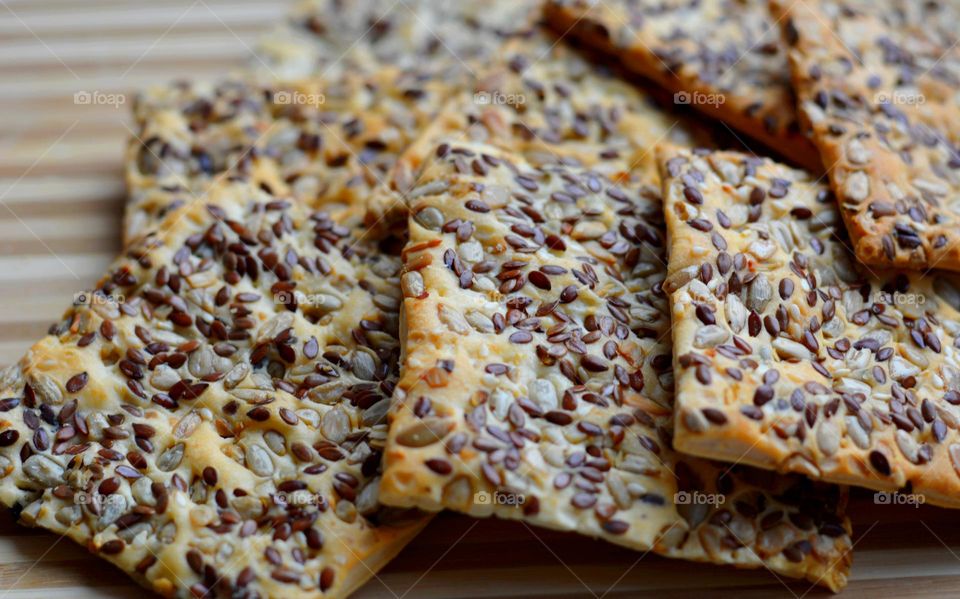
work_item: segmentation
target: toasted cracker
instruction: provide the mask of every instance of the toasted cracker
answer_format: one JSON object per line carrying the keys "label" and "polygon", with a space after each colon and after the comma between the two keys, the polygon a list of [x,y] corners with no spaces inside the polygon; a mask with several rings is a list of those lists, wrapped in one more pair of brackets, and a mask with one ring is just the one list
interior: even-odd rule
{"label": "toasted cracker", "polygon": [[382,183],[397,159],[442,105],[451,88],[387,68],[373,76],[349,76],[337,81],[318,80],[310,84],[258,83],[230,80],[214,84],[195,82],[154,88],[138,96],[134,111],[136,129],[126,153],[127,181],[130,195],[125,218],[125,237],[128,241],[153,228],[172,209],[199,200],[210,187],[226,181],[247,183],[252,193],[259,189],[315,207],[323,205],[363,205],[374,187]]}
{"label": "toasted cracker", "polygon": [[298,4],[280,31],[264,37],[248,71],[216,83],[179,83],[151,89],[139,96],[134,109],[136,127],[127,152],[127,179],[130,195],[125,222],[126,242],[153,227],[166,213],[201,196],[212,182],[246,180],[254,188],[316,206],[331,204],[364,204],[400,155],[454,94],[471,87],[478,74],[497,62],[503,41],[532,36],[539,16],[539,0],[504,3],[496,10],[467,3],[447,5],[426,1],[384,2],[380,0],[317,0]]}
{"label": "toasted cracker", "polygon": [[885,0],[879,2],[826,0],[814,2],[776,3],[791,47],[790,61],[801,110],[808,122],[839,203],[856,255],[861,261],[874,266],[960,270],[960,210],[955,201],[960,188],[960,104],[956,91],[960,83],[960,50],[957,46],[960,9],[955,3],[931,3]]}
{"label": "toasted cracker", "polygon": [[[403,294],[404,366],[392,407],[381,499],[387,504],[435,511],[448,508],[479,517],[494,515],[600,538],[632,548],[690,560],[768,568],[782,575],[805,577],[835,589],[844,586],[850,559],[849,525],[842,515],[845,495],[842,489],[682,456],[671,449],[672,389],[669,306],[661,285],[666,273],[664,232],[657,188],[630,171],[618,157],[587,167],[556,164],[536,166],[515,153],[489,145],[453,140],[442,145],[422,176],[423,193],[411,203],[410,240],[404,252]],[[603,172],[619,173],[613,182]]]}
{"label": "toasted cracker", "polygon": [[711,134],[683,115],[672,112],[644,92],[540,30],[536,35],[506,44],[498,61],[483,71],[471,91],[455,95],[418,139],[399,160],[390,180],[391,189],[408,201],[419,195],[418,177],[440,143],[451,138],[486,143],[520,153],[535,165],[559,164],[606,167],[615,164],[641,170],[649,177],[657,178],[653,149],[660,142],[704,146],[715,145]]}
{"label": "toasted cracker", "polygon": [[510,39],[525,37],[533,33],[540,16],[542,0],[493,0],[485,2],[440,2],[433,0],[305,0],[296,4],[283,25],[277,31],[262,38],[249,65],[256,74],[271,80],[304,80],[318,77],[337,78],[346,73],[372,73],[386,66],[429,73],[432,78],[463,82],[467,81],[496,58],[501,44]]}
{"label": "toasted cracker", "polygon": [[386,410],[398,373],[398,260],[364,239],[358,213],[311,213],[240,183],[220,185],[202,201],[169,214],[163,233],[148,234],[126,250],[92,291],[85,293],[17,365],[0,375],[0,464],[0,501],[16,510],[21,522],[71,537],[162,596],[344,597],[368,579],[420,531],[428,518],[381,507],[377,500],[380,456],[386,439]]}
{"label": "toasted cracker", "polygon": [[652,2],[648,0],[549,0],[546,5],[546,18],[561,35],[572,35],[618,59],[628,69],[650,79],[674,92],[674,102],[690,105],[760,142],[797,164],[816,170],[821,169],[816,149],[800,131],[784,53],[777,26],[770,16],[765,0],[732,1],[718,0]]}
{"label": "toasted cracker", "polygon": [[670,241],[670,275],[666,287],[671,295],[677,392],[676,448],[690,454],[801,474],[812,478],[893,492],[908,485],[930,503],[956,507],[960,489],[960,361],[956,356],[960,331],[960,281],[942,272],[928,275],[868,269],[857,263],[846,242],[838,209],[828,188],[805,173],[762,159],[734,153],[699,153],[674,149],[663,152],[664,202]]}

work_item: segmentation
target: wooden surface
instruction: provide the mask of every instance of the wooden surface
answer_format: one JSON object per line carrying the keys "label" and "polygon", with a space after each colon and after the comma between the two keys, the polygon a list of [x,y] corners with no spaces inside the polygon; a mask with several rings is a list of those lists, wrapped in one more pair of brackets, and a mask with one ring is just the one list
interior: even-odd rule
{"label": "wooden surface", "polygon": [[[131,94],[137,88],[175,78],[213,78],[244,62],[257,35],[281,18],[287,3],[250,0],[179,0],[152,2],[141,0],[0,0],[0,365],[14,361],[57,318],[77,290],[92,285],[119,249],[119,229],[124,190],[121,173],[122,149],[129,127],[128,104],[119,106],[74,104],[75,92]],[[815,597],[827,594],[807,583],[782,581],[767,571],[749,572],[664,559],[623,550],[604,543],[507,522],[442,515],[392,563],[358,594],[362,597],[461,597],[654,596]],[[870,493],[858,493],[851,507],[857,541],[851,584],[842,597],[960,597],[960,512],[910,507],[890,508],[874,505]],[[83,548],[45,532],[21,528],[4,511],[0,515],[0,598],[143,597],[145,593],[117,570],[88,554]]]}

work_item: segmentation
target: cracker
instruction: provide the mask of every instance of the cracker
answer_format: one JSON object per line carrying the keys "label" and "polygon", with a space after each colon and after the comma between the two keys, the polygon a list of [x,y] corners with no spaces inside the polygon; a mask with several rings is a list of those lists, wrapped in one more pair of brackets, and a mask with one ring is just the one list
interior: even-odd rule
{"label": "cracker", "polygon": [[391,185],[404,195],[416,194],[417,175],[440,142],[450,137],[492,144],[521,154],[537,166],[556,163],[604,167],[613,163],[615,158],[655,178],[657,174],[652,147],[665,141],[682,145],[713,145],[713,140],[702,127],[667,109],[641,90],[595,64],[544,32],[539,30],[536,35],[506,44],[497,62],[482,71],[471,92],[456,95],[414,145],[398,162]]}
{"label": "cracker", "polygon": [[316,206],[334,203],[361,204],[368,202],[372,189],[382,182],[395,161],[454,93],[470,88],[476,77],[500,56],[500,46],[505,40],[533,35],[539,3],[529,0],[481,8],[471,3],[446,5],[422,1],[398,3],[375,0],[316,0],[299,5],[280,32],[266,37],[250,71],[218,83],[183,83],[152,89],[138,97],[134,111],[137,127],[128,149],[127,178],[130,195],[125,221],[125,240],[129,240],[153,227],[167,212],[199,197],[212,182],[225,179],[249,181],[251,187]]}
{"label": "cracker", "polygon": [[546,5],[546,19],[564,36],[570,34],[615,57],[627,68],[675,92],[675,103],[689,104],[757,140],[796,163],[818,171],[820,166],[816,149],[800,131],[784,53],[779,40],[778,28],[770,17],[765,0],[732,1],[719,0],[651,2],[647,0],[549,0]]}
{"label": "cracker", "polygon": [[219,185],[204,201],[171,213],[162,234],[149,234],[127,249],[92,291],[83,295],[17,365],[0,374],[0,501],[17,511],[21,522],[71,537],[163,596],[344,597],[370,577],[419,532],[427,518],[378,505],[379,464],[386,437],[386,411],[398,374],[399,258],[362,239],[351,212],[311,214],[240,183]]}
{"label": "cracker", "polygon": [[960,191],[960,105],[955,92],[960,84],[960,49],[956,48],[960,9],[955,3],[923,3],[888,0],[877,2],[810,2],[780,8],[790,48],[790,60],[799,102],[842,208],[841,212],[858,258],[869,265],[960,270],[960,209],[954,201]]}
{"label": "cracker", "polygon": [[958,507],[960,483],[960,362],[956,353],[960,343],[960,280],[944,273],[924,274],[863,269],[848,249],[838,209],[829,189],[804,173],[766,160],[733,153],[699,153],[671,149],[662,155],[665,211],[671,245],[667,289],[671,295],[677,391],[676,448],[682,452],[789,472],[799,472],[811,478],[890,491],[910,485],[930,503]]}
{"label": "cracker", "polygon": [[[785,575],[809,578],[835,589],[844,586],[849,565],[849,523],[841,516],[846,497],[840,488],[681,456],[671,450],[672,378],[668,302],[660,287],[666,273],[664,232],[657,186],[645,183],[615,157],[601,168],[549,164],[538,168],[516,154],[489,145],[453,140],[436,148],[438,159],[427,166],[421,180],[428,191],[411,203],[410,240],[404,252],[403,295],[404,366],[392,403],[381,499],[386,504],[434,511],[447,508],[480,517],[493,515],[600,538],[632,548],[690,560],[767,568]],[[618,173],[613,182],[601,173]]]}
{"label": "cracker", "polygon": [[540,14],[542,0],[492,0],[485,2],[439,2],[435,0],[405,0],[401,3],[390,0],[307,0],[297,4],[282,27],[261,39],[251,66],[254,72],[270,79],[299,80],[320,76],[326,78],[353,72],[372,73],[385,66],[430,73],[432,77],[465,82],[497,55],[500,45],[509,39],[532,34]]}
{"label": "cracker", "polygon": [[590,166],[609,170],[616,163],[621,171],[624,164],[653,178],[658,177],[652,147],[663,141],[685,145],[714,145],[711,135],[683,116],[667,110],[644,92],[591,62],[541,29],[529,37],[511,41],[501,49],[498,59],[484,69],[472,85],[453,96],[412,145],[401,156],[391,174],[388,185],[378,189],[371,198],[368,222],[388,230],[406,229],[406,207],[430,186],[421,186],[420,175],[427,164],[436,158],[434,151],[439,144],[450,139],[481,142],[519,153],[534,165],[559,164]]}
{"label": "cracker", "polygon": [[422,187],[419,177],[427,163],[435,159],[436,146],[451,139],[481,142],[519,153],[533,165],[564,164],[623,170],[625,164],[649,178],[658,178],[652,147],[661,142],[707,146],[716,145],[711,133],[684,115],[678,114],[614,73],[558,41],[543,28],[528,37],[513,40],[501,49],[498,59],[480,73],[471,90],[455,94],[439,114],[397,162],[387,186],[378,190],[371,203],[370,222],[387,223],[386,230],[406,229],[406,207],[430,186]]}
{"label": "cracker", "polygon": [[171,210],[202,197],[207,188],[221,181],[247,182],[252,190],[262,189],[280,197],[289,197],[311,206],[364,203],[373,187],[382,182],[398,157],[437,110],[450,92],[449,88],[387,68],[373,76],[345,77],[337,81],[318,81],[308,84],[261,84],[232,80],[212,84],[197,82],[155,88],[139,96],[134,109],[136,131],[129,144],[126,161],[129,196],[125,220],[125,238],[129,240],[150,229]]}

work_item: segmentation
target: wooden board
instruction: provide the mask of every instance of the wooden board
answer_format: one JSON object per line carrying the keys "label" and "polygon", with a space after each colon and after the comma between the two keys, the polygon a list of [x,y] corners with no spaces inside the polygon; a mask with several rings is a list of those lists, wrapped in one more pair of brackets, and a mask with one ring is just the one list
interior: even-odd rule
{"label": "wooden board", "polygon": [[[252,0],[86,0],[0,0],[0,213],[0,365],[15,361],[58,317],[76,290],[92,285],[119,249],[119,226],[124,193],[121,170],[122,150],[130,123],[127,106],[74,104],[74,92],[131,93],[137,88],[175,78],[215,77],[243,63],[256,36],[282,17],[287,3]],[[826,593],[808,584],[779,580],[767,571],[744,571],[662,559],[578,537],[496,520],[478,521],[444,513],[358,595],[362,597],[621,597],[658,596],[817,597]],[[948,597],[960,594],[960,512],[924,508],[875,506],[870,493],[858,493],[851,508],[857,539],[852,580],[843,597],[912,596]],[[7,512],[0,512],[0,598],[143,597],[145,593],[122,574],[70,541],[15,525]]]}

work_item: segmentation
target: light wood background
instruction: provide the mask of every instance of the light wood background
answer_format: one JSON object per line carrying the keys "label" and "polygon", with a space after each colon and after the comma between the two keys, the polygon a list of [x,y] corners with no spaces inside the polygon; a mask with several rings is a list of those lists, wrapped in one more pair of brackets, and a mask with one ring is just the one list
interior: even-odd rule
{"label": "light wood background", "polygon": [[[135,89],[176,78],[215,78],[240,65],[250,54],[256,36],[281,19],[288,3],[257,0],[0,0],[0,366],[11,363],[57,319],[75,291],[92,285],[118,250],[123,191],[121,159],[129,124],[129,102]],[[495,520],[477,521],[444,513],[358,595],[362,597],[641,597],[814,597],[828,594],[805,583],[781,581],[767,571],[748,572],[646,556],[580,537]],[[874,505],[870,493],[856,493],[851,509],[857,541],[852,578],[844,597],[960,597],[960,512],[912,507],[890,508]],[[68,540],[16,525],[7,512],[0,512],[0,598],[143,597],[145,593],[119,572]],[[128,103],[119,106],[74,104],[75,92],[123,93]]]}

